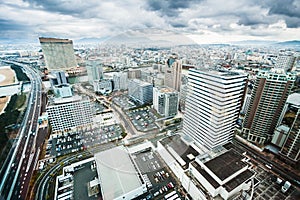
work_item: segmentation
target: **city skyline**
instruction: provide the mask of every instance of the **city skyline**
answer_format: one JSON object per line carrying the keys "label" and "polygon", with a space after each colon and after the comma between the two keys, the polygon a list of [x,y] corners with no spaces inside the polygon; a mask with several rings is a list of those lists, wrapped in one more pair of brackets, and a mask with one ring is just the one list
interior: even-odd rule
{"label": "city skyline", "polygon": [[69,38],[75,40],[79,40],[85,38],[96,38],[100,40],[105,40],[130,31],[140,33],[150,29],[156,30],[151,37],[159,40],[164,31],[171,31],[175,33],[179,33],[197,43],[223,43],[246,40],[263,40],[278,41],[295,40],[299,39],[300,23],[300,2],[295,0],[281,1],[268,0],[263,2],[259,1],[234,0],[226,1],[222,0],[210,1],[199,1],[195,0],[183,1],[139,1],[135,0],[125,1],[115,1],[111,2],[105,1],[94,1],[89,3],[78,1],[37,1],[31,0],[19,1],[6,0],[0,3],[0,28],[0,43],[7,43],[15,41],[27,41],[36,42],[38,37],[48,37]]}

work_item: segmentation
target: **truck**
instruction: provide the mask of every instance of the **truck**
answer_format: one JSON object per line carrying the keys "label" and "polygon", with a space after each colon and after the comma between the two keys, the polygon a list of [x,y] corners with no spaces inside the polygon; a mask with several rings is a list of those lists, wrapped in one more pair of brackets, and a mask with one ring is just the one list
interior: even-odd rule
{"label": "truck", "polygon": [[291,185],[292,184],[288,181],[287,180],[281,188],[281,190],[283,193],[287,192],[288,188],[289,189]]}

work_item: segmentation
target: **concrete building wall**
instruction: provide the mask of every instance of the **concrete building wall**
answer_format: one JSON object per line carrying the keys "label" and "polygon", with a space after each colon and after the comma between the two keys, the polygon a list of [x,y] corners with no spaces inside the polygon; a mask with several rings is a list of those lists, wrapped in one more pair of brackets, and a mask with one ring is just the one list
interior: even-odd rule
{"label": "concrete building wall", "polygon": [[45,58],[46,66],[47,67],[49,71],[60,69],[60,70],[64,70],[72,68],[77,67],[73,46],[73,44],[72,40],[65,39],[47,38],[39,38],[43,53]]}
{"label": "concrete building wall", "polygon": [[157,88],[153,88],[153,106],[156,111],[161,115],[167,117],[176,115],[178,110],[178,92],[170,88],[171,89],[165,88],[159,88],[155,87]]}
{"label": "concrete building wall", "polygon": [[81,101],[71,102],[54,105],[47,106],[46,110],[48,114],[49,120],[52,127],[53,132],[60,131],[64,131],[77,127],[87,125],[92,123],[93,118],[91,105],[89,100],[83,100]]}
{"label": "concrete building wall", "polygon": [[94,89],[94,92],[100,92],[102,94],[109,93],[113,91],[113,87],[112,80],[110,79],[101,79],[103,80],[96,81],[95,80],[93,85]]}
{"label": "concrete building wall", "polygon": [[202,189],[197,188],[197,187],[191,179],[185,174],[184,173],[182,180],[182,182],[181,183],[184,188],[194,200],[205,200],[207,199],[205,195],[201,190]]}

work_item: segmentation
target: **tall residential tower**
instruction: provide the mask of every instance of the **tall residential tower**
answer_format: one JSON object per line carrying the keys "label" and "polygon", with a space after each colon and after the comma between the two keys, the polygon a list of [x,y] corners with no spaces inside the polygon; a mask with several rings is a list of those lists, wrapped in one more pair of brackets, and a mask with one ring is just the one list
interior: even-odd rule
{"label": "tall residential tower", "polygon": [[289,73],[285,73],[283,69],[274,70],[268,71],[260,71],[257,76],[253,89],[249,107],[245,116],[245,119],[243,123],[243,132],[248,141],[260,144],[264,144],[266,142],[271,140],[279,118],[282,111],[285,103],[290,92],[293,86],[295,79],[295,74]]}
{"label": "tall residential tower", "polygon": [[165,71],[165,78],[164,82],[165,86],[171,87],[172,88],[178,91],[180,91],[181,80],[182,64],[180,60],[179,61],[175,55],[174,55],[167,60],[166,65],[167,65]]}
{"label": "tall residential tower", "polygon": [[184,134],[191,136],[194,140],[208,149],[210,149],[225,144],[231,140],[233,136],[235,124],[241,108],[243,95],[244,95],[247,76],[241,73],[219,70],[214,70],[200,69],[202,70],[190,69],[188,77],[189,81],[188,86],[188,91],[186,103],[186,111],[183,123],[183,130]]}
{"label": "tall residential tower", "polygon": [[290,95],[289,96],[286,102],[282,113],[278,122],[278,126],[277,130],[281,127],[286,127],[286,131],[285,132],[281,131],[275,131],[274,136],[272,140],[272,142],[281,148],[280,153],[283,157],[288,158],[289,161],[295,162],[300,161],[300,93],[294,93]]}

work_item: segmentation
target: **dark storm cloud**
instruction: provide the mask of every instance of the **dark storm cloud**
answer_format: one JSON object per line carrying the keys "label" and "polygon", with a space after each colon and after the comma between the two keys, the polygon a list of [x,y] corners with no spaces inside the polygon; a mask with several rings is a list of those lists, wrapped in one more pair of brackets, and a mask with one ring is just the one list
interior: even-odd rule
{"label": "dark storm cloud", "polygon": [[239,18],[238,24],[240,25],[251,26],[255,26],[263,24],[267,24],[271,23],[266,19],[266,17],[261,16],[257,14],[258,15],[240,15]]}
{"label": "dark storm cloud", "polygon": [[73,0],[75,1],[69,0],[24,0],[24,2],[28,2],[34,8],[39,9],[43,9],[47,11],[59,13],[67,15],[80,16],[83,13],[87,10],[94,8],[99,3],[95,3],[88,1],[83,1]]}
{"label": "dark storm cloud", "polygon": [[300,1],[298,0],[267,0],[263,1],[258,1],[257,4],[261,6],[263,8],[268,10],[267,15],[271,19],[281,20],[285,21],[286,24],[288,28],[299,28],[300,26]]}
{"label": "dark storm cloud", "polygon": [[[274,1],[270,8],[269,13],[270,15],[275,14],[283,15],[289,17],[296,18],[300,18],[300,5],[299,0],[295,1],[296,0],[286,0],[282,1]],[[298,5],[296,4],[298,1]]]}
{"label": "dark storm cloud", "polygon": [[267,36],[272,34],[289,38],[290,35],[296,38],[300,25],[300,0],[200,0],[112,0],[89,0],[87,1],[81,0],[0,0],[0,38],[9,35],[23,34],[38,35],[51,33],[60,36],[77,38],[86,37],[106,37],[115,34],[133,29],[154,28],[171,30],[186,34],[203,34],[221,37],[225,35],[254,36]]}
{"label": "dark storm cloud", "polygon": [[178,22],[174,21],[175,22],[170,22],[170,25],[175,28],[185,28],[189,26],[185,23]]}
{"label": "dark storm cloud", "polygon": [[25,25],[19,24],[11,20],[0,19],[0,32],[15,31],[20,31],[25,30],[27,29]]}
{"label": "dark storm cloud", "polygon": [[182,9],[186,9],[190,8],[193,4],[201,2],[203,0],[184,0],[186,1],[180,0],[148,0],[147,3],[147,7],[146,9],[160,12],[160,15],[165,16],[173,17],[178,16],[178,14],[181,12],[178,10]]}

